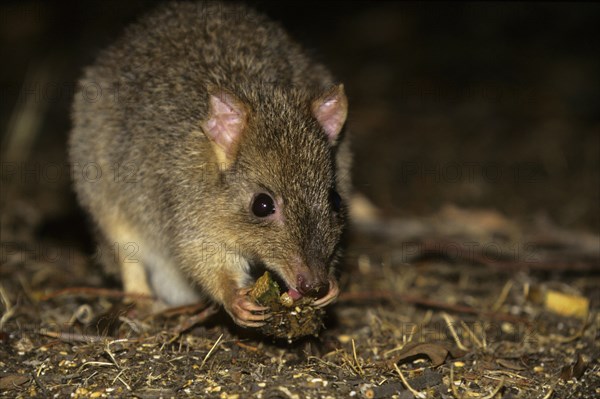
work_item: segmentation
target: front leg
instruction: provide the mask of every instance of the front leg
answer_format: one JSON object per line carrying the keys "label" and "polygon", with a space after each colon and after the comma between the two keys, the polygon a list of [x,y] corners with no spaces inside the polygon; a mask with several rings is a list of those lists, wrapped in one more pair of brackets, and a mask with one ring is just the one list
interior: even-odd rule
{"label": "front leg", "polygon": [[245,327],[260,327],[264,325],[266,320],[270,318],[269,308],[257,304],[251,301],[248,295],[250,288],[244,288],[235,290],[232,296],[223,304],[225,309],[233,319],[236,324]]}
{"label": "front leg", "polygon": [[231,316],[235,323],[243,327],[259,327],[265,324],[265,321],[270,317],[269,308],[256,304],[249,298],[248,294],[251,288],[244,287],[240,287],[241,282],[245,279],[239,277],[237,271],[235,273],[222,270],[213,274],[213,278],[204,280],[204,286],[218,303],[222,304],[227,313]]}
{"label": "front leg", "polygon": [[181,262],[189,264],[198,260],[197,253],[204,254],[201,263],[196,263],[196,268],[187,271],[194,282],[213,300],[224,307],[235,323],[243,327],[261,327],[270,316],[268,307],[261,306],[250,300],[247,293],[251,290],[247,286],[249,280],[248,271],[248,261],[233,250],[222,249],[208,252],[204,244],[207,240],[194,240],[195,246],[187,246],[188,250],[183,255],[190,255],[190,259],[182,258]]}

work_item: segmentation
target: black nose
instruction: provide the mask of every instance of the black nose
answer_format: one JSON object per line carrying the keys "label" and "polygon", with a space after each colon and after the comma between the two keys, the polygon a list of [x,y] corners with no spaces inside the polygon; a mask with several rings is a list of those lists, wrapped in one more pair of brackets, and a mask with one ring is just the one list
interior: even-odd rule
{"label": "black nose", "polygon": [[299,274],[297,280],[297,286],[299,291],[303,296],[307,296],[317,298],[317,299],[323,296],[327,293],[328,285],[327,283],[322,281],[309,278],[303,274]]}

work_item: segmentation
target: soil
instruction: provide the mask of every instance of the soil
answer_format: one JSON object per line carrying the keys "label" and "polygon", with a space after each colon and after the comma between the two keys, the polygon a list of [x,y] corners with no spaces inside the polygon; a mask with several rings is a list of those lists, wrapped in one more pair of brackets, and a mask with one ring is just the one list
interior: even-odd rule
{"label": "soil", "polygon": [[74,84],[83,67],[136,16],[153,6],[152,2],[108,2],[18,3],[3,6],[0,39],[7,56],[1,67],[2,182],[0,285],[0,397],[99,397],[332,398],[353,396],[371,398],[595,398],[600,396],[600,134],[600,62],[597,55],[599,4],[557,4],[321,3],[252,3],[276,19],[338,74],[349,95],[351,114],[348,126],[355,148],[354,182],[362,202],[348,235],[346,256],[339,270],[342,293],[336,304],[328,307],[321,333],[289,343],[236,327],[222,310],[214,314],[206,304],[146,315],[131,303],[142,299],[129,297],[98,266],[89,221],[74,199],[65,149]]}

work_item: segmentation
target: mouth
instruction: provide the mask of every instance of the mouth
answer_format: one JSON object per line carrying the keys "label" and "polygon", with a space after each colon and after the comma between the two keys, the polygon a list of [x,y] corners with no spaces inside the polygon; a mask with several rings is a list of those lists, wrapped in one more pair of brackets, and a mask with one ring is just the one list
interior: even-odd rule
{"label": "mouth", "polygon": [[273,269],[268,267],[262,262],[252,262],[250,269],[249,276],[254,283],[260,277],[267,271],[269,271],[273,280],[279,285],[280,294],[287,293],[295,301],[303,297],[303,295],[299,292],[292,286],[288,284],[279,271]]}

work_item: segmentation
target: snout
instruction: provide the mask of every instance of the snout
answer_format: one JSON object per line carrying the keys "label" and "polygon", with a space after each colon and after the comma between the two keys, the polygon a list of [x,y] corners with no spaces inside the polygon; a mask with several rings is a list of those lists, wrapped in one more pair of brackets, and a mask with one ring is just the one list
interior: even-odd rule
{"label": "snout", "polygon": [[325,262],[320,262],[313,260],[310,265],[300,256],[292,257],[291,262],[287,263],[285,271],[283,274],[285,280],[289,288],[288,294],[295,300],[305,296],[317,299],[324,297],[328,293],[330,286],[328,268]]}

